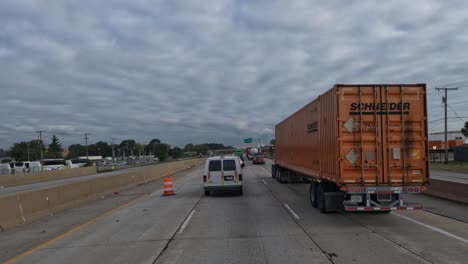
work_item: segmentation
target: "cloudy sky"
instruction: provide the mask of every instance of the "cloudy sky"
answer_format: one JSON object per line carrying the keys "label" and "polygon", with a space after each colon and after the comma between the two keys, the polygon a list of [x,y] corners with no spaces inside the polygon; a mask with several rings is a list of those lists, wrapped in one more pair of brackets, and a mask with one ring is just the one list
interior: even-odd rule
{"label": "cloudy sky", "polygon": [[[468,85],[468,4],[464,1],[303,1],[247,0],[160,1],[138,0],[129,1],[59,0],[42,1],[4,0],[0,2],[0,86],[1,98],[0,147],[7,148],[14,142],[38,137],[31,131],[42,130],[58,133],[64,144],[83,142],[81,132],[91,133],[89,141],[132,138],[144,143],[155,137],[171,144],[182,146],[186,143],[218,142],[236,145],[245,137],[261,138],[264,142],[273,137],[274,125],[336,83],[427,83],[429,88],[430,131],[435,132],[443,129],[441,102],[441,96],[431,88],[444,84]],[[450,92],[449,101],[454,111],[449,108],[449,116],[455,117],[455,112],[468,121],[468,86],[457,91]],[[464,122],[454,118],[449,121],[449,130],[459,129]]]}

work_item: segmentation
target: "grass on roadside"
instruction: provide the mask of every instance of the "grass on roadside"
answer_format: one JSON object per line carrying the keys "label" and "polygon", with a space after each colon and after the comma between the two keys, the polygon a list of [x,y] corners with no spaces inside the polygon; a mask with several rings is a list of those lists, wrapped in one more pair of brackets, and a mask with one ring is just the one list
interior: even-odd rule
{"label": "grass on roadside", "polygon": [[449,161],[449,163],[447,164],[442,163],[438,162],[430,162],[430,168],[432,169],[449,171],[456,172],[464,173],[468,173],[468,162],[453,161]]}

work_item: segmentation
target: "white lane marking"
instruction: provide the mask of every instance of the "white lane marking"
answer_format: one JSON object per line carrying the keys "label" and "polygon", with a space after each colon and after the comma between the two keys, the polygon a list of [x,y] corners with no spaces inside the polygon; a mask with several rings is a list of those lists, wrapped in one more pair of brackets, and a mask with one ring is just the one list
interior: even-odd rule
{"label": "white lane marking", "polygon": [[195,212],[195,210],[192,210],[191,212],[180,228],[178,232],[179,234],[183,233],[184,230],[187,226],[192,217]]}
{"label": "white lane marking", "polygon": [[266,181],[262,179],[262,182],[266,185],[268,185]]}
{"label": "white lane marking", "polygon": [[299,220],[300,218],[285,202],[284,205],[290,212],[293,216],[295,218]]}
{"label": "white lane marking", "polygon": [[430,229],[434,231],[442,234],[452,238],[456,239],[465,243],[468,244],[468,240],[461,237],[457,236],[453,234],[438,228],[428,225],[413,219],[402,215],[394,212],[393,211],[393,215],[395,215],[399,217],[407,220],[425,227]]}

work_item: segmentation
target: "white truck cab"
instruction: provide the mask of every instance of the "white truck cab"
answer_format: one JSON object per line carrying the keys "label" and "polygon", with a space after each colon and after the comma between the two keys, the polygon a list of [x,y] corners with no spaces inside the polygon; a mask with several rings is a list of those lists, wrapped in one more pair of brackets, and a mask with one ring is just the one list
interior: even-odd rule
{"label": "white truck cab", "polygon": [[204,174],[203,179],[203,183],[205,195],[210,195],[210,191],[229,190],[237,191],[242,194],[242,167],[239,157],[235,156],[217,156],[208,158],[205,164]]}

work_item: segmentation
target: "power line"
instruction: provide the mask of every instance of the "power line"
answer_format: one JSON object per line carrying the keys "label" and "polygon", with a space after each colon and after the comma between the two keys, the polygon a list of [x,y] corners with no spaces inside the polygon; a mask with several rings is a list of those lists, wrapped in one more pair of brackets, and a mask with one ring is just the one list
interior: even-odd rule
{"label": "power line", "polygon": [[461,118],[455,110],[449,105],[448,106],[455,114],[457,118],[465,122],[467,122],[465,120]]}

